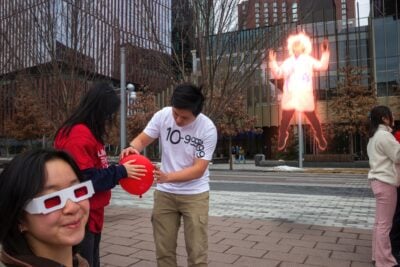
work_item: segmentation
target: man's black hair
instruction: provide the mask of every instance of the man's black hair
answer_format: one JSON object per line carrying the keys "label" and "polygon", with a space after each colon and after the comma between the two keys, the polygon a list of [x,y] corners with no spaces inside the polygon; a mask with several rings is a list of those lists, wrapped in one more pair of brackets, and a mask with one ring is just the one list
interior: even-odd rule
{"label": "man's black hair", "polygon": [[197,117],[201,113],[203,106],[205,98],[200,89],[202,88],[190,83],[184,83],[176,86],[171,98],[171,106],[180,109],[186,109],[191,111],[193,115]]}

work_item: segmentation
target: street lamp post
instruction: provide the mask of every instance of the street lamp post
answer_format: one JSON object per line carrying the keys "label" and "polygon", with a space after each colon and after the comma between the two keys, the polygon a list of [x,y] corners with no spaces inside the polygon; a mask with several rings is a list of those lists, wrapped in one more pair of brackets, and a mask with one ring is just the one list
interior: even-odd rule
{"label": "street lamp post", "polygon": [[125,47],[121,45],[120,50],[120,65],[121,63],[120,70],[120,77],[121,75],[120,82],[120,134],[120,146],[121,152],[126,146],[126,76],[125,55]]}

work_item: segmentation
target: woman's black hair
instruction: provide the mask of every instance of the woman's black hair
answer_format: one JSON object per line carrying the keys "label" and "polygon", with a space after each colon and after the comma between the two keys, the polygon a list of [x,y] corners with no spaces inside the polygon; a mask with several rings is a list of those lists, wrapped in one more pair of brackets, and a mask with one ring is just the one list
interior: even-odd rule
{"label": "woman's black hair", "polygon": [[383,119],[384,118],[389,119],[390,123],[391,126],[393,122],[393,116],[391,111],[387,106],[379,105],[381,106],[376,106],[370,111],[369,118],[370,123],[369,128],[369,138],[370,138],[374,135],[378,128],[380,124],[384,124]]}
{"label": "woman's black hair", "polygon": [[193,84],[189,83],[182,83],[184,84],[177,85],[172,95],[171,100],[171,105],[176,108],[190,110],[195,117],[200,114],[202,110],[205,98],[201,91],[201,87],[198,87]]}
{"label": "woman's black hair", "polygon": [[38,150],[31,150],[18,155],[8,164],[0,175],[0,241],[5,251],[11,255],[29,255],[33,254],[29,246],[19,228],[19,225],[23,220],[25,213],[24,209],[28,202],[31,200],[43,190],[47,177],[45,165],[47,162],[58,159],[67,163],[72,169],[80,181],[84,179],[77,165],[72,158],[65,152],[48,149],[40,149]]}
{"label": "woman's black hair", "polygon": [[63,124],[56,132],[56,137],[61,130],[63,135],[68,136],[73,126],[82,123],[86,125],[99,142],[104,143],[104,138],[106,134],[106,123],[112,123],[114,115],[119,110],[120,100],[112,86],[104,82],[94,84],[82,99],[79,105],[75,111]]}

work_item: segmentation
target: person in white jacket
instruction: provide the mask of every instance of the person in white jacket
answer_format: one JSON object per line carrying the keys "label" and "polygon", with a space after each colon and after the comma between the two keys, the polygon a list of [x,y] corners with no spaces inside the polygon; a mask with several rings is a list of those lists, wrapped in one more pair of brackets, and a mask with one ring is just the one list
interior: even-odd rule
{"label": "person in white jacket", "polygon": [[377,267],[397,266],[397,262],[391,251],[391,244],[389,236],[392,226],[392,222],[396,207],[397,199],[397,189],[400,184],[400,181],[396,169],[396,164],[400,164],[400,145],[391,133],[394,122],[393,116],[391,110],[385,106],[375,106],[370,113],[370,118],[369,141],[367,147],[370,168],[368,176],[372,190],[376,199],[376,211],[372,239],[372,259]]}
{"label": "person in white jacket", "polygon": [[289,37],[287,42],[288,44],[289,57],[280,65],[277,64],[276,57],[276,53],[272,50],[269,51],[269,65],[271,69],[273,77],[276,79],[284,78],[284,83],[281,107],[282,107],[282,116],[278,139],[278,150],[284,150],[289,134],[287,130],[291,119],[295,111],[303,112],[312,126],[320,150],[325,150],[327,146],[326,138],[324,138],[319,120],[315,112],[315,103],[313,85],[313,71],[327,70],[329,62],[329,44],[328,40],[324,40],[321,46],[322,55],[320,61],[311,56],[312,46],[310,38],[302,32]]}

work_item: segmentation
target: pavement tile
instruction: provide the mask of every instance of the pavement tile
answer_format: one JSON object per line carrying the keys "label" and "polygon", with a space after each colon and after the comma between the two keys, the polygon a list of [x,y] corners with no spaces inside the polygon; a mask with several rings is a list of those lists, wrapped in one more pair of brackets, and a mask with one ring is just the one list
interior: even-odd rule
{"label": "pavement tile", "polygon": [[153,240],[151,241],[141,241],[133,244],[132,247],[140,249],[155,251],[155,246]]}
{"label": "pavement tile", "polygon": [[154,251],[140,250],[140,251],[133,253],[135,254],[130,255],[130,257],[139,259],[143,260],[156,262],[156,256]]}
{"label": "pavement tile", "polygon": [[209,234],[208,239],[209,243],[218,243],[222,240],[226,238],[222,235],[223,234],[217,235],[217,233],[215,233],[212,235]]}
{"label": "pavement tile", "polygon": [[321,236],[309,235],[305,235],[301,237],[301,240],[308,241],[326,242],[331,243],[337,243],[339,238],[332,236]]}
{"label": "pavement tile", "polygon": [[338,238],[340,239],[336,242],[339,244],[351,244],[370,247],[371,246],[371,242],[370,240],[362,239],[343,238],[342,238]]}
{"label": "pavement tile", "polygon": [[290,230],[290,233],[297,234],[311,235],[320,236],[324,233],[322,230],[318,230],[314,229],[313,230],[307,229],[295,229],[297,228]]}
{"label": "pavement tile", "polygon": [[355,247],[354,245],[342,244],[334,244],[330,243],[318,242],[316,246],[315,247],[316,249],[320,249],[336,251],[353,252],[355,251]]}
{"label": "pavement tile", "polygon": [[239,240],[243,240],[249,235],[245,234],[232,233],[230,232],[220,231],[213,235],[215,237],[219,237],[231,239]]}
{"label": "pavement tile", "polygon": [[279,241],[279,245],[285,245],[301,247],[312,248],[314,248],[317,243],[316,241],[308,241],[293,239],[284,238]]}
{"label": "pavement tile", "polygon": [[136,234],[138,235],[134,236],[134,239],[145,241],[148,241],[152,242],[154,240],[153,233],[149,234]]}
{"label": "pavement tile", "polygon": [[326,231],[322,234],[325,236],[338,237],[345,238],[356,239],[358,236],[358,234],[352,233],[348,233],[332,231]]}
{"label": "pavement tile", "polygon": [[340,259],[345,259],[357,261],[362,262],[370,262],[371,260],[371,258],[366,256],[365,254],[356,253],[348,252],[337,251],[333,251],[331,257],[331,258]]}
{"label": "pavement tile", "polygon": [[312,226],[310,225],[305,224],[291,223],[287,223],[285,222],[279,225],[282,227],[283,227],[287,226],[288,228],[301,229],[308,229]]}
{"label": "pavement tile", "polygon": [[103,247],[102,250],[106,252],[115,254],[120,255],[127,256],[139,251],[139,249],[132,247],[120,245],[111,245],[109,246]]}
{"label": "pavement tile", "polygon": [[234,246],[242,248],[251,248],[257,243],[252,241],[239,240],[226,238],[227,239],[222,240],[219,244],[228,245]]}
{"label": "pavement tile", "polygon": [[232,267],[236,265],[233,264],[227,264],[218,262],[210,261],[208,263],[208,267]]}
{"label": "pavement tile", "polygon": [[208,250],[209,248],[209,251],[217,252],[221,252],[222,253],[226,251],[230,248],[232,247],[229,245],[219,244],[209,243]]}
{"label": "pavement tile", "polygon": [[261,236],[265,236],[270,233],[270,231],[256,230],[252,228],[247,228],[243,227],[236,233],[243,234],[252,235]]}
{"label": "pavement tile", "polygon": [[143,260],[140,261],[132,265],[129,266],[136,267],[157,267],[157,266],[156,262],[147,261]]}
{"label": "pavement tile", "polygon": [[120,245],[126,246],[130,246],[140,241],[135,239],[130,238],[118,237],[109,237],[111,238],[103,239],[102,237],[102,242],[104,243]]}
{"label": "pavement tile", "polygon": [[286,253],[275,251],[269,251],[264,257],[264,258],[269,259],[282,261],[294,263],[304,263],[306,258],[307,258],[307,255],[294,253]]}
{"label": "pavement tile", "polygon": [[295,247],[290,251],[290,253],[303,254],[307,255],[318,256],[322,257],[326,259],[330,257],[331,251],[327,250],[317,249],[313,248]]}
{"label": "pavement tile", "polygon": [[284,238],[299,239],[303,237],[303,234],[287,233],[285,233],[277,231],[273,231],[268,234],[268,237],[277,237]]}
{"label": "pavement tile", "polygon": [[232,247],[224,252],[224,253],[229,254],[233,254],[237,255],[246,256],[252,257],[259,258],[266,254],[268,252],[265,250],[260,250],[252,248],[234,247]]}
{"label": "pavement tile", "polygon": [[283,262],[278,266],[281,267],[316,267],[316,265],[302,264],[290,262]]}
{"label": "pavement tile", "polygon": [[132,257],[123,256],[115,254],[108,254],[108,255],[101,257],[101,260],[102,264],[107,264],[111,266],[122,267],[130,266],[140,261],[139,259],[131,258]]}
{"label": "pavement tile", "polygon": [[353,261],[351,267],[374,267],[374,264],[372,262],[368,263],[362,262]]}
{"label": "pavement tile", "polygon": [[288,252],[294,247],[287,245],[282,245],[271,243],[260,242],[253,246],[255,247],[252,248],[256,249],[272,251],[286,252]]}
{"label": "pavement tile", "polygon": [[287,225],[264,225],[259,229],[260,231],[271,232],[271,231],[276,232],[286,233],[294,229]]}
{"label": "pavement tile", "polygon": [[236,261],[240,256],[231,254],[220,253],[218,252],[213,252],[209,251],[208,254],[208,259],[211,261],[219,262],[224,263],[232,263]]}
{"label": "pavement tile", "polygon": [[308,264],[319,266],[328,267],[351,267],[351,261],[342,260],[336,259],[331,259],[327,257],[314,255],[314,256],[308,256],[305,263]]}
{"label": "pavement tile", "polygon": [[275,260],[263,259],[248,257],[241,257],[240,259],[235,262],[235,266],[248,267],[278,267],[280,263],[280,261]]}
{"label": "pavement tile", "polygon": [[356,246],[355,253],[364,254],[368,256],[370,256],[372,252],[372,251],[371,247],[360,246]]}
{"label": "pavement tile", "polygon": [[215,225],[217,226],[211,225],[209,228],[210,230],[221,231],[235,233],[239,231],[240,227],[225,226]]}
{"label": "pavement tile", "polygon": [[311,225],[310,228],[311,229],[327,231],[330,231],[343,232],[343,228],[341,227],[333,227],[318,225]]}
{"label": "pavement tile", "polygon": [[267,239],[265,236],[257,235],[248,235],[244,240],[248,241],[252,241],[263,242],[267,241],[271,243],[277,244],[282,238],[278,237],[272,237],[268,236]]}

